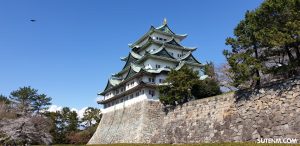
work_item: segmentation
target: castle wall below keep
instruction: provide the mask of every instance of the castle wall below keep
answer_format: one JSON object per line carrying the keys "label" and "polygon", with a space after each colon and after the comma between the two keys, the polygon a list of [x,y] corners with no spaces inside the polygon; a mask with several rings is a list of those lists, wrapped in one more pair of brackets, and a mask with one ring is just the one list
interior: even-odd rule
{"label": "castle wall below keep", "polygon": [[191,101],[167,112],[163,110],[163,106],[157,101],[153,101],[145,100],[137,103],[125,108],[109,112],[104,114],[100,123],[95,133],[88,144],[123,143],[192,143],[215,142],[257,141],[260,138],[297,138],[300,142],[300,79],[294,79],[267,86],[258,90],[246,91],[241,91],[234,93],[229,93],[217,96]]}

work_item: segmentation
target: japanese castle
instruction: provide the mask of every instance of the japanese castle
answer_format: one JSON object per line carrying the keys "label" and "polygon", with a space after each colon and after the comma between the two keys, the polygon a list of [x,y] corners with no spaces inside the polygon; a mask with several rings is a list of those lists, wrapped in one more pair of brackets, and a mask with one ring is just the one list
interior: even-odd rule
{"label": "japanese castle", "polygon": [[147,33],[146,33],[134,43],[128,46],[132,49],[127,56],[120,59],[125,62],[125,64],[121,71],[112,75],[108,81],[104,91],[98,94],[104,97],[96,103],[103,104],[104,108],[102,111],[103,113],[117,109],[119,109],[143,100],[159,100],[159,93],[156,87],[164,84],[164,81],[168,73],[171,69],[180,70],[182,66],[186,65],[200,72],[201,64],[191,53],[197,49],[193,47],[186,47],[181,45],[180,42],[188,36],[185,34],[176,34],[168,26],[166,19],[164,19],[163,24],[158,27],[151,26]]}

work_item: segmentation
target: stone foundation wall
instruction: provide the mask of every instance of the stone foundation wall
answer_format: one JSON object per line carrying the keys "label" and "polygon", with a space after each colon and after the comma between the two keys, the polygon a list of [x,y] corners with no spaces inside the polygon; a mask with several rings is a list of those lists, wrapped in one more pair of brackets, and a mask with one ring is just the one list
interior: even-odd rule
{"label": "stone foundation wall", "polygon": [[189,102],[165,113],[162,106],[159,102],[151,101],[145,101],[135,104],[130,107],[104,114],[96,132],[89,142],[89,144],[102,143],[194,143],[213,142],[236,141],[255,141],[259,138],[297,138],[300,142],[300,79],[295,79],[276,84],[254,91],[240,91],[236,93],[230,93]]}
{"label": "stone foundation wall", "polygon": [[93,136],[90,140],[88,144],[109,143],[146,143],[150,141],[150,139],[161,123],[164,114],[162,111],[162,105],[157,101],[145,100],[127,107],[103,114],[102,120],[100,122],[96,131]]}

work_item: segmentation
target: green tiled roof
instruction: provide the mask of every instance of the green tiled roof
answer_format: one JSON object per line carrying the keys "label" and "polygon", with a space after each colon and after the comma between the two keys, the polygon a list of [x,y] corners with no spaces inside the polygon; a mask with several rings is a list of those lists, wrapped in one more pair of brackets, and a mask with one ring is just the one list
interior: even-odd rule
{"label": "green tiled roof", "polygon": [[167,24],[164,24],[160,26],[155,29],[166,33],[168,33],[174,35],[176,34],[169,28]]}
{"label": "green tiled roof", "polygon": [[167,24],[165,24],[156,28],[152,26],[150,28],[147,33],[146,33],[139,39],[134,43],[129,46],[132,48],[136,46],[136,45],[144,40],[153,33],[155,32],[158,33],[165,35],[167,35],[171,37],[178,38],[180,40],[182,40],[187,37],[187,34],[176,34],[169,28]]}
{"label": "green tiled roof", "polygon": [[119,79],[113,77],[109,79],[105,88],[104,91],[108,90],[113,87],[119,84],[119,83],[123,80]]}
{"label": "green tiled roof", "polygon": [[154,55],[168,58],[175,59],[172,55],[171,56],[165,48],[163,44],[159,49],[152,51],[148,52],[153,55]]}
{"label": "green tiled roof", "polygon": [[140,72],[140,71],[142,67],[142,66],[137,65],[133,63],[131,63],[129,70],[126,76],[123,80],[127,80],[125,79],[129,78],[139,72]]}
{"label": "green tiled roof", "polygon": [[196,50],[198,48],[192,47],[188,47],[182,46],[177,42],[173,39],[172,39],[167,42],[163,42],[155,40],[149,36],[146,43],[141,46],[134,46],[132,49],[132,50],[137,52],[138,51],[145,48],[153,43],[160,45],[165,45],[167,47],[173,48],[181,50],[192,51]]}
{"label": "green tiled roof", "polygon": [[182,61],[187,61],[188,62],[202,64],[193,56],[191,51],[190,51],[179,59]]}

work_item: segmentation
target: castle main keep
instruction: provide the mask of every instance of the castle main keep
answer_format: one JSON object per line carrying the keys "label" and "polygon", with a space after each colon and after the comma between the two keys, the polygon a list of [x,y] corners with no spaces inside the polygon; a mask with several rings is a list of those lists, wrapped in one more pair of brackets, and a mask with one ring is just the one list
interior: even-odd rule
{"label": "castle main keep", "polygon": [[172,69],[176,70],[180,70],[182,66],[186,65],[196,71],[200,71],[201,63],[191,54],[197,49],[193,47],[186,47],[181,45],[180,42],[187,37],[186,33],[182,35],[174,33],[169,27],[165,18],[163,24],[158,27],[151,26],[147,33],[146,33],[140,38],[132,44],[128,46],[132,49],[127,56],[120,59],[125,62],[124,66],[121,71],[111,76],[103,92],[99,93],[104,98],[98,101],[99,104],[103,104],[104,108],[102,111],[104,113],[129,106],[135,103],[145,100],[158,100],[159,93],[156,87],[164,84],[164,81],[168,72]]}

